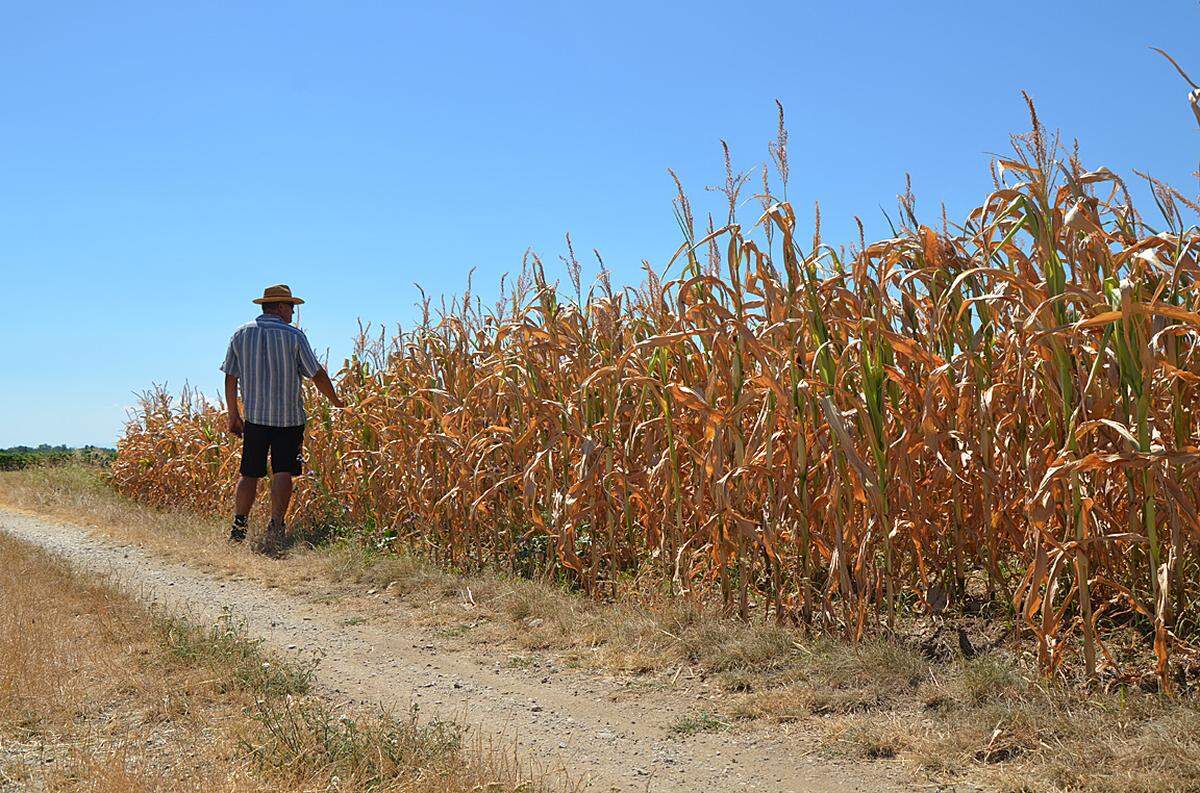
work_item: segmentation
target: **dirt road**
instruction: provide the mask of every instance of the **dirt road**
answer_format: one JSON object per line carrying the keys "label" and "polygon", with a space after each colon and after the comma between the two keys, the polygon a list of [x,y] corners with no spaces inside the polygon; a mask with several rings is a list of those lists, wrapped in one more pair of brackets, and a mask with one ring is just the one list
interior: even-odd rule
{"label": "dirt road", "polygon": [[229,607],[246,622],[247,629],[281,654],[321,655],[316,672],[317,683],[337,698],[404,709],[417,702],[423,714],[455,717],[478,729],[482,736],[514,744],[519,757],[553,774],[565,771],[592,791],[882,791],[911,789],[903,770],[883,763],[836,762],[815,755],[815,737],[780,726],[743,726],[685,737],[672,733],[671,724],[697,711],[697,701],[681,691],[648,691],[624,681],[566,669],[547,659],[513,668],[504,648],[450,648],[444,639],[398,614],[393,618],[365,622],[335,605],[309,602],[248,580],[228,580],[164,560],[133,546],[125,546],[91,536],[84,529],[17,512],[0,510],[0,530],[59,554],[81,568],[111,575],[145,599],[211,619]]}

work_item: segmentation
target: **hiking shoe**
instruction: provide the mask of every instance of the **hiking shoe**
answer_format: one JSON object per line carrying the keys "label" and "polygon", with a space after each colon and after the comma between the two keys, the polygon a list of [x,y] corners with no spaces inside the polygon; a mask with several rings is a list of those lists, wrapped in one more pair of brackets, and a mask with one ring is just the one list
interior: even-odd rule
{"label": "hiking shoe", "polygon": [[264,533],[257,538],[255,547],[256,551],[269,557],[277,558],[283,554],[284,546],[285,524],[271,519]]}
{"label": "hiking shoe", "polygon": [[247,531],[247,516],[235,514],[232,522],[231,529],[228,541],[231,544],[241,543],[245,540]]}

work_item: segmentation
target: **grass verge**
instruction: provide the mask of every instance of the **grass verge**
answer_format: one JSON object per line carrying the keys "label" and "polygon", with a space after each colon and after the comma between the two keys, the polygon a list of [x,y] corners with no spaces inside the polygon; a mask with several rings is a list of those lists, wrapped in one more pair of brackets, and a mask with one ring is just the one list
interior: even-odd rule
{"label": "grass verge", "polygon": [[[165,513],[125,501],[107,489],[92,470],[64,468],[0,473],[9,504],[99,528],[110,536],[144,545],[176,559],[340,603],[353,621],[402,612],[445,640],[508,647],[530,664],[548,656],[565,663],[635,677],[648,687],[683,688],[703,702],[674,721],[671,732],[680,737],[721,729],[743,729],[748,722],[798,724],[823,736],[824,752],[864,759],[900,759],[918,776],[939,782],[971,781],[1002,790],[1200,790],[1200,711],[1193,699],[1171,699],[1130,687],[1100,693],[1038,678],[1029,659],[1011,654],[998,640],[979,643],[975,657],[965,657],[953,640],[938,646],[870,641],[855,645],[808,638],[788,628],[730,620],[694,602],[668,598],[635,580],[613,602],[593,603],[547,583],[492,575],[462,575],[405,555],[383,554],[350,542],[296,550],[282,563],[224,547],[222,523],[183,514]],[[343,735],[334,744],[353,745],[355,739]],[[945,635],[955,636],[954,626],[945,624]]]}
{"label": "grass verge", "polygon": [[0,533],[0,715],[0,790],[134,791],[187,790],[251,791],[266,790],[508,791],[540,789],[507,758],[467,745],[457,723],[418,720],[415,711],[405,714],[341,712],[310,690],[311,669],[270,657],[230,613],[208,626],[143,606],[112,585],[77,572],[58,559]]}

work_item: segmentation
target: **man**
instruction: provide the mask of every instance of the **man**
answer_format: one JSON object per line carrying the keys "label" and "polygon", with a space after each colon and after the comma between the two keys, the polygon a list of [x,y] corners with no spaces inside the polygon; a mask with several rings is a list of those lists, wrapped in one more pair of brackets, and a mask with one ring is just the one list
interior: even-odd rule
{"label": "man", "polygon": [[[318,360],[304,332],[290,325],[295,306],[305,301],[293,296],[287,284],[268,287],[254,303],[262,306],[262,315],[235,330],[221,369],[224,373],[229,432],[244,439],[230,542],[242,542],[246,536],[247,517],[255,500],[259,479],[266,475],[268,454],[271,462],[270,499],[271,520],[257,550],[275,556],[283,550],[286,514],[293,488],[293,477],[302,474],[302,448],[306,417],[302,399],[301,376],[308,377],[336,408],[344,407],[327,373]],[[245,407],[245,420],[238,409],[238,382]]]}

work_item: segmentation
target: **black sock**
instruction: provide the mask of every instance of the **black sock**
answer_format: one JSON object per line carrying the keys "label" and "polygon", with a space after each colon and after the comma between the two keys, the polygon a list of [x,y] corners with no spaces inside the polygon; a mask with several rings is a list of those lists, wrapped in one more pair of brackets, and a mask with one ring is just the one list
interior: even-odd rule
{"label": "black sock", "polygon": [[238,528],[242,528],[246,527],[247,523],[247,515],[235,515],[233,521],[233,526]]}

